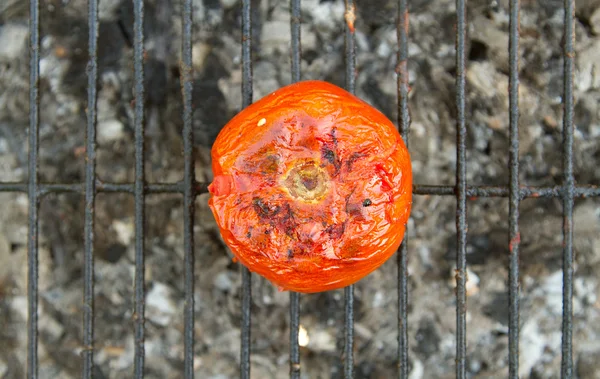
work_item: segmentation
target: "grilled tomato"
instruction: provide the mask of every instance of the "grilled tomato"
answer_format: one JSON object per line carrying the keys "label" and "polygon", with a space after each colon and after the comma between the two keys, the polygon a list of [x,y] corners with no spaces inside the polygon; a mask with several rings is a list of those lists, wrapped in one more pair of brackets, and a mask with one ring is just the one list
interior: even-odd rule
{"label": "grilled tomato", "polygon": [[409,153],[394,125],[379,111],[343,89],[323,81],[304,81],[283,87],[249,106],[238,114],[222,129],[212,148],[212,164],[214,179],[209,188],[209,204],[225,241],[237,259],[251,271],[262,275],[281,289],[308,293],[336,289],[355,283],[379,267],[398,249],[403,237],[412,202],[412,174]]}

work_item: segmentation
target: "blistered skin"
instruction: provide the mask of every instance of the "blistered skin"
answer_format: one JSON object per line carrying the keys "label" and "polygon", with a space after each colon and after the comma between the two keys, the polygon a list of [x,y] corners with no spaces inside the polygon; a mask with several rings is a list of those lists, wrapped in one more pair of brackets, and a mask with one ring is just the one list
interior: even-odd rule
{"label": "blistered skin", "polygon": [[408,151],[393,124],[379,111],[339,87],[320,81],[304,81],[284,87],[248,107],[231,120],[218,136],[212,150],[214,181],[208,188],[211,195],[209,203],[225,241],[239,261],[253,271],[267,278],[282,289],[303,292],[317,292],[334,289],[353,284],[379,267],[397,250],[402,240],[411,206],[412,173]]}

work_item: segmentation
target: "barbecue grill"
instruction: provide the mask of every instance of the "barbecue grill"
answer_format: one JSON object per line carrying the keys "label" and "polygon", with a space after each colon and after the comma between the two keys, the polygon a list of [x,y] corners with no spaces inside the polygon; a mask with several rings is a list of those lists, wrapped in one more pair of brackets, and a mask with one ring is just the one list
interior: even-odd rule
{"label": "barbecue grill", "polygon": [[[194,257],[194,204],[196,196],[207,191],[208,184],[196,181],[193,154],[193,69],[192,62],[193,0],[182,0],[182,28],[180,73],[183,108],[184,178],[177,183],[149,183],[144,176],[145,91],[144,70],[144,0],[133,0],[134,18],[133,28],[135,179],[132,183],[113,183],[99,180],[96,173],[96,147],[98,60],[98,0],[89,0],[88,11],[89,35],[87,77],[87,114],[85,156],[85,181],[81,183],[46,183],[39,180],[40,82],[40,0],[30,0],[29,26],[30,36],[30,111],[28,166],[28,182],[1,182],[0,191],[26,193],[28,197],[28,311],[27,378],[39,377],[38,342],[38,270],[39,210],[41,198],[52,193],[77,193],[85,198],[84,232],[83,303],[82,378],[91,378],[94,371],[94,225],[97,193],[127,193],[134,196],[135,237],[134,326],[135,346],[133,379],[143,378],[145,363],[145,247],[144,207],[147,194],[179,194],[183,199],[185,305],[184,310],[184,378],[194,378],[194,319],[202,316],[194,313],[194,285],[196,268]],[[519,0],[510,0],[509,49],[509,151],[509,175],[506,186],[475,186],[467,184],[467,114],[466,110],[467,0],[456,0],[456,60],[455,64],[456,94],[456,181],[454,185],[414,184],[414,196],[451,196],[456,198],[456,378],[467,378],[467,233],[468,229],[467,204],[470,198],[509,198],[509,238],[505,244],[510,247],[508,274],[509,301],[508,356],[510,378],[517,378],[519,369],[519,205],[524,198],[557,198],[563,203],[563,271],[562,360],[560,377],[574,378],[573,351],[573,220],[574,198],[600,196],[600,189],[592,185],[575,185],[573,166],[575,35],[575,0],[564,0],[564,37],[561,42],[564,54],[562,142],[563,172],[561,186],[531,187],[519,181]],[[396,72],[397,78],[398,128],[407,143],[410,129],[408,60],[410,0],[397,0],[397,26],[398,48]],[[408,318],[410,289],[408,275],[409,248],[405,239],[397,254],[397,329],[398,333],[397,374],[399,378],[409,378],[409,351]],[[241,321],[241,337],[240,378],[251,378],[251,334],[253,322],[251,308],[253,274],[242,268],[243,293],[240,305]],[[242,0],[241,4],[242,26],[242,97],[244,108],[253,102],[252,19],[252,0]],[[344,378],[355,377],[354,287],[345,287],[345,320],[342,356]],[[302,373],[298,335],[301,314],[299,293],[290,293],[289,377],[299,379]],[[290,0],[292,82],[301,79],[300,0]],[[356,58],[355,35],[347,24],[345,30],[345,67],[346,89],[354,93],[356,84]],[[355,16],[355,0],[345,0],[346,18]]]}

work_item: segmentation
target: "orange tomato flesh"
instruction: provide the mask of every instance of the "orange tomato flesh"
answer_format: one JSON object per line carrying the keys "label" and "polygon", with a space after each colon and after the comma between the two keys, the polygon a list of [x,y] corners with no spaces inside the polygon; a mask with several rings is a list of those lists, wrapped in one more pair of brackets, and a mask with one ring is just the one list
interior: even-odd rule
{"label": "orange tomato flesh", "polygon": [[409,153],[394,125],[379,111],[343,89],[323,81],[304,81],[284,87],[249,106],[233,118],[221,131],[212,148],[214,180],[209,187],[209,204],[225,241],[237,259],[251,271],[260,274],[282,289],[309,293],[336,289],[355,283],[382,265],[398,248],[403,238],[412,202],[412,174]]}

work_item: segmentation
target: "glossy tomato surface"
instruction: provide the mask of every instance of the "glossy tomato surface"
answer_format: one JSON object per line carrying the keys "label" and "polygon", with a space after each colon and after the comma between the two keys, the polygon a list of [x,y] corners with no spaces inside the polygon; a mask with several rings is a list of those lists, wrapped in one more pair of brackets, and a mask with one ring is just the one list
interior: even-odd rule
{"label": "glossy tomato surface", "polygon": [[209,187],[210,197],[209,204],[226,243],[242,264],[284,289],[302,292],[317,292],[334,289],[353,284],[379,267],[397,250],[403,238],[412,200],[412,174],[409,153],[394,125],[379,111],[341,88],[321,81],[304,81],[281,88],[246,108],[232,119],[219,134],[212,149],[214,180]]}

